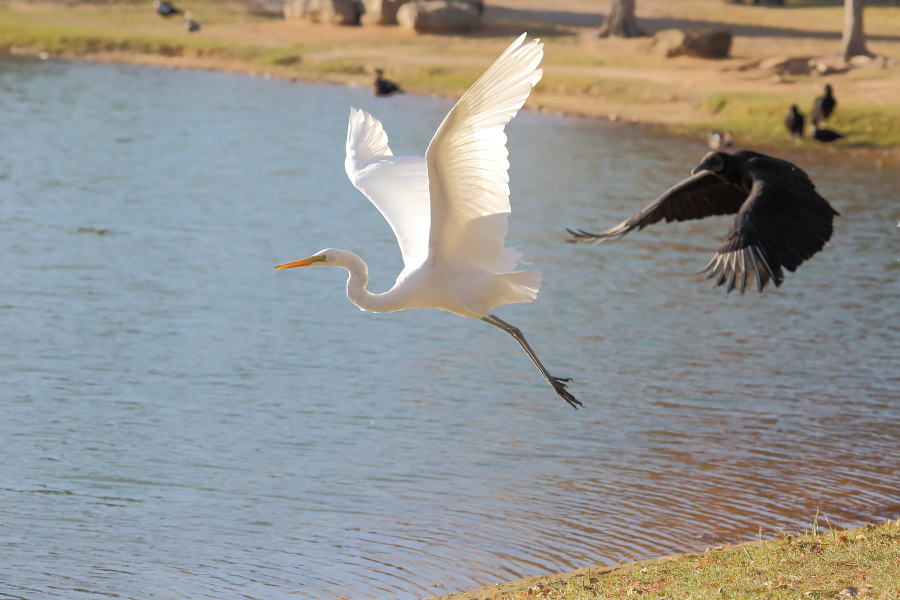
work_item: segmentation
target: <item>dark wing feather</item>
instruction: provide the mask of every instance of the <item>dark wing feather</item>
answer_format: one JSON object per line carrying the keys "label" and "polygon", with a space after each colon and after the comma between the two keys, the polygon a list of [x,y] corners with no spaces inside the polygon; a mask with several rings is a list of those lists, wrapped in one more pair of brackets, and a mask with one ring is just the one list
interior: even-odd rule
{"label": "dark wing feather", "polygon": [[737,288],[741,293],[755,280],[760,293],[772,279],[777,287],[783,282],[783,268],[793,272],[801,264],[823,248],[833,233],[833,218],[839,215],[817,191],[807,175],[800,169],[788,162],[765,157],[749,160],[746,168],[754,183],[747,201],[731,224],[724,244],[704,271],[710,271],[708,278],[716,278],[716,286],[727,284],[728,293]]}
{"label": "dark wing feather", "polygon": [[667,222],[700,219],[710,216],[737,213],[747,197],[746,191],[735,185],[729,183],[712,172],[704,171],[685,180],[671,188],[633,217],[612,228],[599,233],[591,233],[580,229],[576,231],[567,229],[574,237],[568,242],[599,242],[612,237],[620,237],[635,229],[640,229],[664,219]]}

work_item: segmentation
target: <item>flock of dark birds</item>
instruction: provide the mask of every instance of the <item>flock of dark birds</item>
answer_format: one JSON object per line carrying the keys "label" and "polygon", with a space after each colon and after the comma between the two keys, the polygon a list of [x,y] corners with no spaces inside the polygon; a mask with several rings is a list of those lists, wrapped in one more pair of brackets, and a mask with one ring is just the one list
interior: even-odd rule
{"label": "flock of dark birds", "polygon": [[[820,122],[827,121],[834,111],[837,105],[832,86],[828,83],[825,87],[823,95],[815,98],[811,116],[812,136],[817,142],[828,143],[847,137],[845,135],[831,129],[824,128],[819,126]],[[790,135],[799,138],[804,136],[806,128],[806,117],[795,104],[791,106],[789,111],[784,120],[785,125]],[[716,151],[722,147],[730,147],[733,143],[733,137],[727,132],[719,132],[711,131],[707,134],[709,146]]]}
{"label": "flock of dark birds", "polygon": [[[161,17],[169,18],[182,12],[169,2],[162,0],[154,0],[153,4],[156,11]],[[192,12],[187,10],[184,14],[185,23],[184,24],[185,29],[191,34],[200,30],[200,24],[192,18]]]}
{"label": "flock of dark birds", "polygon": [[[376,78],[374,85],[375,96],[388,96],[398,93],[402,93],[401,88],[396,83],[386,79],[383,76],[384,72],[381,68],[375,70]],[[177,8],[171,3],[164,0],[154,0],[153,5],[157,13],[164,18],[168,18],[183,13]],[[193,19],[191,11],[184,11],[185,29],[190,33],[196,32],[200,30],[200,24]]]}
{"label": "flock of dark birds", "polygon": [[[835,110],[837,104],[831,84],[825,86],[824,94],[815,99],[812,114],[813,138],[820,142],[829,143],[847,136],[832,130],[819,127],[819,123],[828,119]],[[804,136],[806,119],[796,105],[792,105],[789,112],[784,121],[787,128],[791,135],[800,138]]]}

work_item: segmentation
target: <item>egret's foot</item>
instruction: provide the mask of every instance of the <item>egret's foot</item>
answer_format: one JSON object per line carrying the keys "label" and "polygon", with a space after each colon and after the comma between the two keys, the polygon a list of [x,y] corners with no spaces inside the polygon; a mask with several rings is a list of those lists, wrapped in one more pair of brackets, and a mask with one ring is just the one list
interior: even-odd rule
{"label": "egret's foot", "polygon": [[571,238],[565,241],[569,243],[576,243],[583,242],[592,241],[596,238],[593,235],[580,229],[574,230],[566,227],[566,231],[574,237]]}
{"label": "egret's foot", "polygon": [[558,395],[562,397],[569,405],[576,409],[580,407],[584,405],[568,391],[566,383],[573,380],[570,378],[560,378],[551,376],[549,382]]}

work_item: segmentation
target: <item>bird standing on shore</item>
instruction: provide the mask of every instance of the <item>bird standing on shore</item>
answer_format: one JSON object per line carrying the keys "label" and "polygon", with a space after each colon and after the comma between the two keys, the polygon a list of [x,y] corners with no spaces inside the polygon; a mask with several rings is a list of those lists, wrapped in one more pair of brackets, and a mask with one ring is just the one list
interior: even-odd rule
{"label": "bird standing on shore", "polygon": [[784,121],[787,128],[791,135],[797,137],[801,137],[804,135],[805,125],[805,117],[799,110],[796,104],[791,106],[790,110]]}
{"label": "bird standing on shore", "polygon": [[197,21],[193,20],[191,11],[187,11],[184,13],[185,23],[185,29],[190,33],[196,32],[200,30],[200,25]]}
{"label": "bird standing on shore", "polygon": [[493,309],[502,304],[534,301],[542,281],[539,271],[514,271],[521,253],[504,247],[510,210],[505,126],[522,106],[543,73],[538,67],[544,53],[538,39],[525,43],[523,33],[458,101],[439,127],[424,156],[394,156],[381,123],[366,112],[351,109],[347,139],[345,169],[352,183],[381,211],[397,237],[405,266],[392,289],[380,295],[367,291],[368,276],[366,263],[355,253],[327,248],[305,259],[282,264],[277,269],[300,267],[340,267],[348,271],[347,297],[362,310],[381,313],[420,307],[438,308],[464,317],[482,320],[505,331],[517,341],[558,395],[575,408],[582,405],[565,387],[569,379],[553,377],[542,364],[520,330],[492,314]]}
{"label": "bird standing on shore", "polygon": [[570,242],[601,242],[610,238],[616,238],[664,219],[668,222],[703,218],[712,215],[737,214],[728,231],[725,243],[703,271],[710,271],[709,279],[717,277],[715,287],[727,284],[728,293],[737,288],[742,294],[755,277],[759,292],[763,291],[771,279],[779,287],[784,278],[782,267],[792,272],[802,263],[823,248],[832,235],[833,217],[839,214],[818,193],[806,173],[789,162],[750,151],[732,153],[710,152],[692,172],[692,176],[671,188],[635,216],[612,228],[600,233],[567,230],[575,237]]}
{"label": "bird standing on shore", "polygon": [[388,96],[395,93],[402,93],[402,91],[396,83],[383,78],[384,71],[380,68],[375,70],[376,75],[376,79],[374,83],[375,95],[378,96]]}
{"label": "bird standing on shore", "polygon": [[168,2],[161,0],[154,0],[153,5],[157,12],[159,14],[164,17],[170,17],[174,15],[179,14],[181,11]]}
{"label": "bird standing on shore", "polygon": [[833,90],[831,84],[826,84],[823,95],[815,99],[812,115],[812,121],[816,123],[827,120],[835,110],[837,102],[833,95]]}
{"label": "bird standing on shore", "polygon": [[820,142],[829,143],[843,138],[847,136],[831,129],[820,128],[817,122],[813,120],[813,138]]}
{"label": "bird standing on shore", "polygon": [[717,150],[724,147],[731,147],[734,143],[734,137],[727,131],[723,132],[709,131],[707,133],[707,139],[709,147],[714,150]]}

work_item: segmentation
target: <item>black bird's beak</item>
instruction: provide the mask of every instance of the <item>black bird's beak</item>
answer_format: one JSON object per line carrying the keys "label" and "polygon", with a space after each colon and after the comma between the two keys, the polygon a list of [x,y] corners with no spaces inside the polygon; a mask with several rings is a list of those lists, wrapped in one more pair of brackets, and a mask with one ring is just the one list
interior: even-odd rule
{"label": "black bird's beak", "polygon": [[716,173],[722,171],[725,165],[725,161],[722,155],[718,152],[709,152],[703,159],[699,165],[692,170],[692,176],[704,171],[708,171]]}

